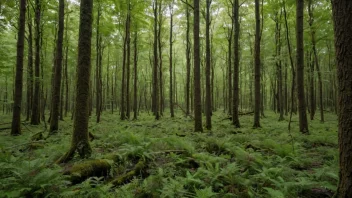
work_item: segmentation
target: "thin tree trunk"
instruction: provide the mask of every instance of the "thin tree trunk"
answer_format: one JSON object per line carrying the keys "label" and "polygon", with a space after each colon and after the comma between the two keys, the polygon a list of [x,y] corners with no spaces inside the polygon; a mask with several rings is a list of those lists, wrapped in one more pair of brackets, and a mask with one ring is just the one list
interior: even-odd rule
{"label": "thin tree trunk", "polygon": [[170,38],[169,36],[170,52],[169,68],[170,78],[169,96],[170,104],[170,113],[171,117],[174,117],[174,104],[173,81],[173,7],[174,1],[171,2],[169,7],[170,9]]}
{"label": "thin tree trunk", "polygon": [[41,35],[40,31],[41,17],[41,5],[40,0],[35,0],[35,76],[34,91],[32,107],[31,124],[34,125],[39,125],[40,121],[40,100],[39,96],[40,88],[40,78],[39,80],[40,74],[40,47]]}
{"label": "thin tree trunk", "polygon": [[62,70],[63,48],[64,25],[64,16],[65,4],[64,0],[60,0],[59,3],[59,14],[58,37],[56,45],[56,50],[54,70],[55,70],[54,74],[53,91],[51,106],[52,111],[51,113],[50,126],[49,133],[51,134],[56,133],[59,128],[59,107],[61,102],[60,101],[61,84]]}
{"label": "thin tree trunk", "polygon": [[137,41],[138,35],[137,31],[135,31],[134,36],[134,95],[133,108],[134,114],[133,119],[136,120],[137,120],[138,109],[137,108],[137,90],[138,92],[137,88],[138,76],[137,72],[138,60],[138,50]]}
{"label": "thin tree trunk", "polygon": [[27,110],[26,121],[29,121],[31,114],[32,103],[33,89],[33,43],[32,36],[33,38],[32,29],[32,18],[30,12],[30,6],[27,6],[28,14],[27,27],[28,25],[28,68],[27,87]]}
{"label": "thin tree trunk", "polygon": [[154,35],[153,54],[154,58],[153,67],[153,103],[154,107],[153,111],[155,116],[155,119],[158,120],[160,119],[159,108],[159,99],[158,80],[158,24],[158,13],[157,15],[158,7],[158,0],[155,0],[154,4],[153,2],[154,18]]}
{"label": "thin tree trunk", "polygon": [[260,107],[261,103],[260,84],[260,79],[261,81],[260,74],[260,64],[261,66],[260,59],[260,21],[259,4],[259,0],[255,0],[255,12],[256,26],[255,31],[256,29],[255,40],[255,44],[254,63],[254,74],[255,80],[254,78],[255,84],[255,98],[254,117],[254,122],[253,127],[256,128],[260,127]]}
{"label": "thin tree trunk", "polygon": [[211,68],[210,49],[210,11],[211,1],[213,0],[206,0],[206,73],[205,71],[206,79],[206,91],[205,104],[206,124],[206,129],[210,130],[212,127],[211,119],[212,105],[213,102],[211,96],[211,90],[210,73]]}
{"label": "thin tree trunk", "polygon": [[200,5],[199,0],[194,0],[194,22],[193,26],[194,46],[194,116],[195,124],[194,131],[197,132],[203,132],[202,121],[202,105],[201,94],[201,90],[200,59],[200,41],[199,37],[200,25],[200,18],[199,16],[200,12],[199,3]]}
{"label": "thin tree trunk", "polygon": [[233,97],[232,124],[237,128],[241,127],[240,126],[238,110],[239,104],[239,35],[240,31],[239,16],[239,2],[238,0],[234,0],[233,14],[234,20],[233,18],[234,26],[234,72],[233,76],[234,80],[233,89]]}
{"label": "thin tree trunk", "polygon": [[[186,74],[186,116],[190,115],[190,89],[191,83],[190,81],[191,77],[191,51],[190,32],[190,14],[189,7],[190,6],[186,5],[186,18],[187,22],[186,29],[186,71],[187,69]],[[186,3],[188,3],[188,0],[186,0]]]}

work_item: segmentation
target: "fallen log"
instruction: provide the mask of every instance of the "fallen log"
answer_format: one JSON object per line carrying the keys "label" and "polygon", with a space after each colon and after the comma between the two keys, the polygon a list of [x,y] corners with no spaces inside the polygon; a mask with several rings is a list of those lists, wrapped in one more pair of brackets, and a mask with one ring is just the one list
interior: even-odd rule
{"label": "fallen log", "polygon": [[94,159],[96,160],[92,160],[86,161],[82,163],[75,164],[71,166],[66,168],[64,171],[64,175],[69,175],[70,177],[70,181],[74,184],[80,183],[90,177],[96,176],[97,177],[107,177],[111,168],[111,161],[103,159]]}

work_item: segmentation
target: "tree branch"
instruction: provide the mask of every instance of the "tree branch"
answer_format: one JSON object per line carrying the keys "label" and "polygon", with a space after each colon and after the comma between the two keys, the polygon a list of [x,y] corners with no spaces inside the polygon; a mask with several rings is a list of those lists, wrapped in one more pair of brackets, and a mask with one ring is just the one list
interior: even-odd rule
{"label": "tree branch", "polygon": [[194,7],[187,2],[186,2],[183,0],[180,1],[182,2],[188,6],[192,9],[194,10]]}

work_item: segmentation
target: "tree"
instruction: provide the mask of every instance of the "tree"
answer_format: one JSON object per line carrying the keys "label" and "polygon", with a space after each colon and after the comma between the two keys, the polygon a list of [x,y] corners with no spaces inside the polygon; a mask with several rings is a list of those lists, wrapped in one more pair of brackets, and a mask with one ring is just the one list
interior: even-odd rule
{"label": "tree", "polygon": [[15,94],[13,112],[12,124],[11,131],[11,135],[20,135],[21,133],[21,106],[22,98],[23,76],[23,68],[24,48],[24,44],[25,30],[26,0],[21,0],[20,3],[20,14],[18,22],[18,29],[17,48],[16,69],[15,90]]}
{"label": "tree", "polygon": [[170,34],[169,38],[170,52],[169,66],[170,80],[169,94],[170,100],[170,111],[171,117],[174,117],[174,101],[173,84],[173,14],[174,16],[173,10],[174,0],[172,0],[172,1],[169,6],[170,12]]}
{"label": "tree", "polygon": [[206,125],[206,129],[210,130],[212,127],[211,118],[212,108],[212,104],[210,75],[211,66],[210,41],[210,8],[212,0],[206,0],[206,73],[206,94],[205,103]]}
{"label": "tree", "polygon": [[[317,70],[318,76],[319,94],[320,108],[321,122],[324,122],[324,118],[323,99],[323,93],[322,78],[320,68],[320,66],[317,53],[316,46],[315,30],[313,26],[314,22],[313,8],[312,4],[312,0],[308,0],[308,4],[309,24],[311,33],[312,51],[313,49],[314,60],[313,62],[315,63]],[[311,77],[313,80],[313,73],[310,75],[312,75]],[[314,64],[312,66],[314,69]]]}
{"label": "tree", "polygon": [[194,0],[194,7],[193,5],[194,13],[194,22],[193,26],[194,40],[194,114],[195,126],[194,131],[197,132],[203,132],[202,121],[202,104],[201,95],[200,64],[200,41],[199,36],[200,26],[200,20],[199,13],[200,15],[199,6],[199,0]]}
{"label": "tree", "polygon": [[64,101],[60,101],[60,94],[62,71],[63,49],[64,24],[64,16],[65,4],[64,0],[60,0],[59,3],[59,16],[58,31],[58,35],[56,47],[56,52],[54,66],[54,76],[52,101],[51,102],[52,108],[50,123],[50,127],[49,132],[52,134],[58,130],[59,118],[59,104],[63,102]]}
{"label": "tree", "polygon": [[352,195],[352,183],[351,179],[352,171],[352,157],[351,153],[352,147],[352,119],[351,115],[352,109],[352,104],[350,100],[352,95],[352,18],[352,1],[348,0],[333,0],[332,3],[334,24],[336,56],[337,65],[338,85],[339,94],[338,99],[339,103],[338,118],[339,122],[338,127],[338,138],[340,154],[339,161],[340,170],[339,177],[339,182],[336,197],[347,198]]}
{"label": "tree", "polygon": [[137,106],[137,96],[138,98],[137,92],[138,74],[137,75],[138,59],[138,48],[137,41],[138,35],[137,31],[135,31],[134,36],[134,90],[133,109],[134,113],[133,118],[135,120],[137,120],[137,115],[138,111]]}
{"label": "tree", "polygon": [[40,94],[39,96],[40,88],[40,55],[41,47],[40,43],[41,39],[41,33],[40,29],[41,25],[41,0],[35,0],[35,71],[34,92],[32,106],[31,124],[34,125],[38,125],[40,122]]}
{"label": "tree", "polygon": [[304,133],[308,133],[308,125],[306,113],[305,95],[304,88],[304,54],[303,33],[303,16],[304,4],[304,0],[296,0],[296,32],[297,52],[296,56],[297,64],[297,92],[298,100],[299,122],[299,127],[300,132]]}
{"label": "tree", "polygon": [[159,108],[159,97],[158,82],[159,84],[158,75],[158,64],[159,66],[158,59],[158,24],[158,13],[157,15],[158,7],[158,0],[156,0],[153,2],[154,22],[154,34],[153,53],[154,60],[153,65],[153,104],[154,108],[153,111],[155,115],[155,119],[158,120],[160,119]]}
{"label": "tree", "polygon": [[27,109],[26,121],[29,121],[31,114],[32,101],[33,89],[33,43],[32,36],[33,38],[32,27],[32,18],[30,10],[30,7],[27,3],[28,17],[27,21],[28,31],[28,40],[27,38],[28,44],[28,68],[27,87]]}
{"label": "tree", "polygon": [[232,124],[237,128],[241,127],[240,126],[238,111],[239,101],[239,34],[240,30],[239,17],[239,2],[238,0],[234,0],[233,11],[233,20],[234,26],[233,24],[234,30],[234,66],[233,64],[234,69],[233,80],[234,78],[233,91],[233,101],[232,120]]}
{"label": "tree", "polygon": [[259,4],[259,0],[255,0],[255,18],[256,22],[255,35],[255,44],[254,63],[254,69],[255,93],[255,98],[254,117],[254,123],[253,127],[256,128],[260,127],[260,107],[261,103],[260,84],[260,63],[260,21]]}
{"label": "tree", "polygon": [[77,77],[76,88],[76,99],[75,106],[74,125],[71,146],[70,150],[62,157],[57,161],[60,163],[66,162],[71,159],[76,151],[77,151],[81,158],[85,158],[90,156],[92,151],[89,142],[88,124],[89,118],[89,109],[88,105],[90,81],[91,65],[91,48],[92,26],[92,20],[93,0],[81,0],[80,9],[80,19],[79,32],[78,53]]}

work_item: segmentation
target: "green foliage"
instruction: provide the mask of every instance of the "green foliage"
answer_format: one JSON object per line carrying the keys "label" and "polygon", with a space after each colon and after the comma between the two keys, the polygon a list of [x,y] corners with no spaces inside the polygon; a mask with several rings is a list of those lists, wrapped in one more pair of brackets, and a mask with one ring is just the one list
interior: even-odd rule
{"label": "green foliage", "polygon": [[[31,132],[19,137],[3,136],[0,140],[2,151],[0,158],[0,193],[6,197],[14,197],[29,195],[33,197],[47,196],[72,197],[203,197],[289,197],[309,196],[316,188],[331,193],[335,191],[338,179],[338,167],[335,122],[323,125],[318,122],[311,122],[311,135],[303,136],[297,133],[293,133],[293,143],[287,131],[285,122],[272,125],[271,121],[275,115],[269,113],[263,121],[263,128],[254,130],[249,125],[243,124],[242,128],[235,131],[229,123],[222,121],[223,114],[214,114],[215,122],[224,122],[214,126],[212,133],[192,133],[192,122],[184,122],[184,118],[180,117],[172,119],[164,118],[160,121],[154,122],[152,117],[145,114],[141,114],[139,121],[115,123],[116,115],[104,115],[100,124],[90,123],[90,129],[98,139],[92,141],[93,159],[107,159],[112,166],[108,175],[104,177],[91,177],[83,182],[74,185],[69,182],[70,177],[63,176],[62,172],[73,164],[62,167],[50,164],[57,159],[69,147],[68,143],[71,135],[71,121],[61,122],[61,129],[57,136],[52,136],[41,141],[42,147],[26,149],[28,144],[23,144],[27,139],[31,144],[30,137],[42,128],[29,125]],[[115,187],[111,186],[110,181],[131,171],[141,159],[146,165],[144,172],[134,173],[132,180],[127,181],[122,185]],[[249,122],[250,117],[245,116],[240,118],[242,123]],[[185,123],[181,128],[174,124],[180,122]],[[74,158],[73,163],[83,163]]]}

